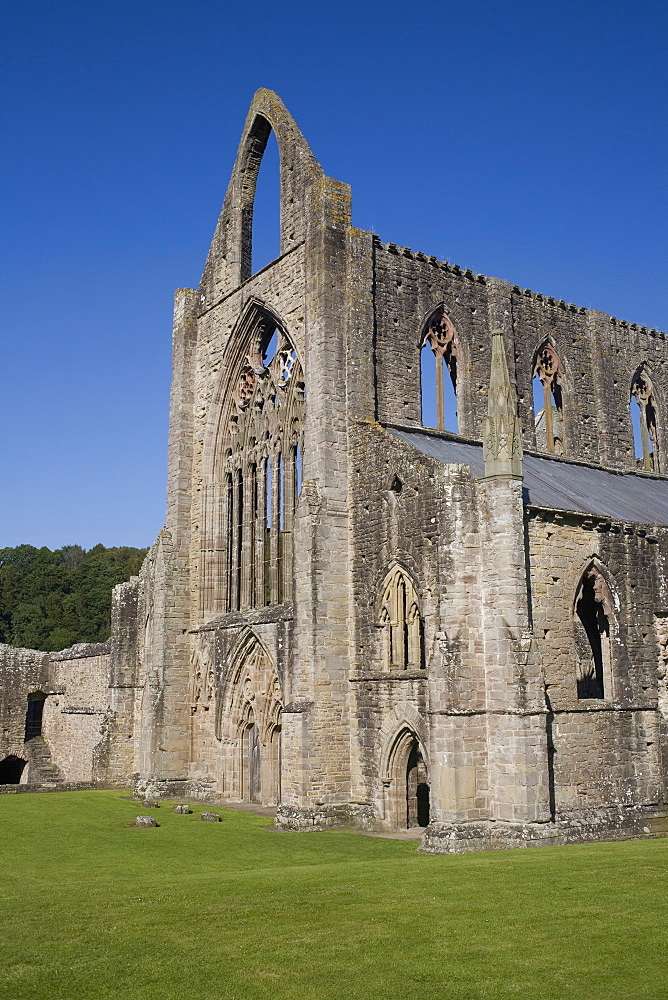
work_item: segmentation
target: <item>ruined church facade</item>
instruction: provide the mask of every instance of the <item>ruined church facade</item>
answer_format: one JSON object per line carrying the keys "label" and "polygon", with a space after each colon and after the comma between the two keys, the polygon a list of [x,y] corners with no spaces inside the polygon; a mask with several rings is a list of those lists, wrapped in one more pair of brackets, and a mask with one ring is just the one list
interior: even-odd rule
{"label": "ruined church facade", "polygon": [[[424,828],[423,849],[444,851],[649,834],[666,811],[668,756],[668,479],[668,350],[664,335],[403,249],[351,225],[349,187],[326,176],[277,95],[261,89],[253,100],[199,289],[179,289],[175,296],[167,520],[139,575],[114,591],[111,642],[89,652],[102,676],[86,741],[86,781],[135,785],[154,792],[277,806],[276,825],[301,830],[344,824],[370,829]],[[251,266],[253,202],[259,166],[271,129],[280,153],[281,256],[254,275]],[[3,653],[6,718],[22,711],[38,687],[55,719],[54,697],[77,702],[54,674],[87,650],[66,654]],[[0,756],[21,758],[21,723],[6,727]],[[425,418],[427,382],[436,396],[433,420]],[[448,399],[456,399],[457,428],[448,430]]]}

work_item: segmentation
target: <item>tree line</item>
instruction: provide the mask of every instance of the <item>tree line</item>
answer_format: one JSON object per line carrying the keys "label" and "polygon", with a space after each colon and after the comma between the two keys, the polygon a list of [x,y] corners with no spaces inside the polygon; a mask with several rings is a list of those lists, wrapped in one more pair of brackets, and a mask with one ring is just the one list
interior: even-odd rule
{"label": "tree line", "polygon": [[106,640],[110,634],[111,593],[113,586],[137,574],[148,550],[129,547],[106,548],[100,544],[87,551],[78,545],[69,545],[53,551],[46,547],[38,548],[29,545],[0,549],[0,642],[16,646],[54,652],[79,642],[98,642]]}

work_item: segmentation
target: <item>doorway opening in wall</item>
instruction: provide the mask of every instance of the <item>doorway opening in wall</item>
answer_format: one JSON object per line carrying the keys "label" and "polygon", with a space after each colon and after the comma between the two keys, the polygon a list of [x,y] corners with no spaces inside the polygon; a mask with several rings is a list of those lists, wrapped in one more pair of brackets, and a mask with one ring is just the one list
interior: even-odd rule
{"label": "doorway opening in wall", "polygon": [[25,742],[42,735],[43,712],[46,695],[41,692],[37,692],[29,694],[26,713],[25,726]]}
{"label": "doorway opening in wall", "polygon": [[427,763],[419,740],[415,732],[406,726],[394,739],[389,755],[387,769],[382,780],[385,787],[385,818],[389,827],[398,830],[425,827],[429,824],[430,804],[430,793]]}
{"label": "doorway opening in wall", "polygon": [[258,803],[261,799],[261,762],[260,743],[258,726],[251,720],[244,730],[243,739],[243,763],[242,778],[243,782],[242,793],[242,800]]}
{"label": "doorway opening in wall", "polygon": [[24,770],[28,762],[14,755],[10,755],[0,762],[0,785],[5,784],[19,784]]}
{"label": "doorway opening in wall", "polygon": [[426,766],[417,740],[413,740],[409,753],[406,770],[406,828],[425,827],[429,824],[429,786]]}

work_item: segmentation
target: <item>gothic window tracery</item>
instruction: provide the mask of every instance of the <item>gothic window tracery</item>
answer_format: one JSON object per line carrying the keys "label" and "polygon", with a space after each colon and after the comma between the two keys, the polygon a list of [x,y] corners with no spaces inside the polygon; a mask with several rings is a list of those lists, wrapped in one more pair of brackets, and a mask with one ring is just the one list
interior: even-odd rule
{"label": "gothic window tracery", "polygon": [[444,306],[440,306],[432,315],[425,326],[421,343],[421,367],[422,423],[426,426],[435,426],[439,430],[448,430],[458,433],[457,396],[457,368],[460,344],[458,334]]}
{"label": "gothic window tracery", "polygon": [[659,471],[657,440],[657,414],[653,384],[643,365],[636,373],[632,381],[630,401],[632,423],[634,432],[634,446],[636,461],[639,466],[646,471]]}
{"label": "gothic window tracery", "polygon": [[412,581],[402,568],[395,566],[386,578],[382,590],[379,623],[383,637],[384,662],[385,668],[419,669],[424,666],[422,631],[422,623],[416,590]]}
{"label": "gothic window tracery", "polygon": [[283,330],[266,314],[236,379],[226,415],[225,479],[227,486],[225,535],[227,550],[225,556],[225,593],[223,605],[228,611],[279,603],[292,598],[290,574],[294,512],[299,489],[304,401],[303,371],[296,350]]}
{"label": "gothic window tracery", "polygon": [[563,414],[563,383],[564,371],[560,360],[554,348],[549,342],[545,342],[537,352],[532,375],[536,441],[538,449],[560,456],[564,454]]}

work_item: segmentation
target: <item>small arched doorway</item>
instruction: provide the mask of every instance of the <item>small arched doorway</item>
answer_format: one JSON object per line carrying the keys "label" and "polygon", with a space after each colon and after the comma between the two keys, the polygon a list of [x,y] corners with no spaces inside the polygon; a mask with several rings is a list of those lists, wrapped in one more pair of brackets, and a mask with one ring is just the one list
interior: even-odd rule
{"label": "small arched doorway", "polygon": [[251,711],[248,716],[242,735],[242,799],[251,802],[259,802],[261,797],[261,753],[259,731]]}
{"label": "small arched doorway", "polygon": [[409,752],[406,771],[406,828],[425,827],[429,824],[429,788],[427,770],[418,741],[414,739]]}
{"label": "small arched doorway", "polygon": [[427,826],[429,822],[429,782],[427,762],[419,739],[411,729],[407,728],[400,732],[395,740],[388,763],[388,776],[382,780],[385,790],[385,816],[389,826],[395,829],[408,829]]}
{"label": "small arched doorway", "polygon": [[27,764],[26,761],[14,755],[10,755],[0,762],[0,785],[5,784],[19,784],[24,770]]}

